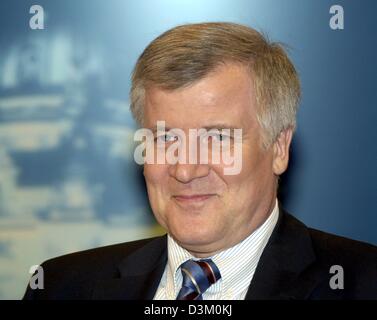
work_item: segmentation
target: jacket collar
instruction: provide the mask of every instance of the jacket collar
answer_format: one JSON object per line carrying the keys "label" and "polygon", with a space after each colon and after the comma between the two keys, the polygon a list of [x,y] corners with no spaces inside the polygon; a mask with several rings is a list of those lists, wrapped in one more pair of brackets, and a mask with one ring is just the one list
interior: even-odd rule
{"label": "jacket collar", "polygon": [[273,299],[306,299],[317,283],[319,278],[315,269],[311,267],[316,259],[309,231],[305,225],[282,209],[279,202],[279,218],[276,226],[263,252],[245,298],[250,300]]}

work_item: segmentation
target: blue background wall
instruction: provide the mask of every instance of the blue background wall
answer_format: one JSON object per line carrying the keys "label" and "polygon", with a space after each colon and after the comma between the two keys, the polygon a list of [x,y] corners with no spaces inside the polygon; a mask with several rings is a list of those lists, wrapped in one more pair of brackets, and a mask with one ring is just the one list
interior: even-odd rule
{"label": "blue background wall", "polygon": [[[287,43],[290,48],[290,55],[300,74],[303,91],[303,97],[298,117],[298,130],[294,139],[289,171],[282,177],[281,196],[284,207],[309,225],[329,232],[377,244],[376,188],[377,174],[376,122],[377,112],[376,56],[377,6],[376,1],[330,1],[274,0],[248,1],[244,0],[134,1],[7,1],[0,3],[0,298],[20,298],[28,280],[30,266],[54,256],[82,249],[154,235],[163,232],[155,224],[148,205],[140,169],[132,159],[134,124],[128,110],[128,93],[132,67],[145,46],[160,33],[178,24],[208,21],[230,21],[246,24],[267,33],[271,39]],[[29,7],[35,3],[43,6],[45,13],[45,30],[29,29]],[[334,3],[344,7],[345,30],[331,30],[329,9]]]}

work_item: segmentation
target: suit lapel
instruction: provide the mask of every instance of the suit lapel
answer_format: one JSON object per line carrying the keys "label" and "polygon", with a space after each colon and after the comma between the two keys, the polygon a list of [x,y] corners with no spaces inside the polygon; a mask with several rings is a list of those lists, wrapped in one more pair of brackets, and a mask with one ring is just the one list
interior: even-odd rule
{"label": "suit lapel", "polygon": [[166,265],[167,259],[167,240],[166,236],[162,236],[151,241],[141,248],[137,250],[122,261],[118,267],[120,278],[111,279],[97,282],[93,292],[93,299],[136,300],[149,300],[153,299]]}
{"label": "suit lapel", "polygon": [[313,250],[310,236],[306,226],[280,208],[278,222],[263,252],[245,298],[253,300],[264,299],[305,299],[310,293],[318,282],[319,277],[316,271],[312,266],[315,259],[315,255]]}

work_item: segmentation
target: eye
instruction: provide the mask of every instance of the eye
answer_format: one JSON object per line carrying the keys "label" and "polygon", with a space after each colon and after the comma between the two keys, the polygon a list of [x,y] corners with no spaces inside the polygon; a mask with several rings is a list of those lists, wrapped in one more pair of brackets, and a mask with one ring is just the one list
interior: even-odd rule
{"label": "eye", "polygon": [[158,142],[173,142],[178,140],[178,137],[175,135],[173,134],[166,133],[162,134],[156,137],[155,140]]}
{"label": "eye", "polygon": [[215,134],[211,134],[211,138],[212,140],[216,140],[220,142],[225,142],[229,141],[231,137],[228,135],[221,133],[213,133]]}

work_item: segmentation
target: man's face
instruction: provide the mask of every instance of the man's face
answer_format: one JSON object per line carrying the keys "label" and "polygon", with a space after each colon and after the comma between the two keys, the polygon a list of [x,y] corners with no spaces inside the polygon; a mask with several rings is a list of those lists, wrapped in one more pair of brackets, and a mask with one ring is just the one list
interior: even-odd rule
{"label": "man's face", "polygon": [[211,163],[205,164],[181,164],[145,164],[144,171],[150,203],[157,220],[180,245],[199,257],[206,257],[230,247],[243,240],[265,220],[275,204],[277,176],[274,148],[263,149],[261,131],[256,118],[256,103],[250,74],[243,67],[233,64],[225,64],[206,77],[188,87],[170,91],[164,90],[154,87],[148,89],[145,96],[144,123],[146,128],[153,129],[158,121],[165,121],[166,129],[177,128],[182,129],[189,138],[189,129],[212,128],[242,129],[242,169],[238,175],[224,175],[225,163],[215,164]]}

